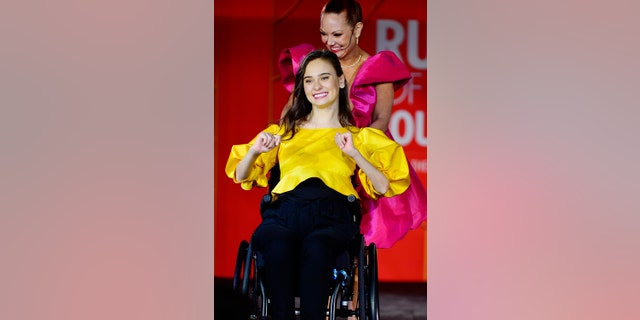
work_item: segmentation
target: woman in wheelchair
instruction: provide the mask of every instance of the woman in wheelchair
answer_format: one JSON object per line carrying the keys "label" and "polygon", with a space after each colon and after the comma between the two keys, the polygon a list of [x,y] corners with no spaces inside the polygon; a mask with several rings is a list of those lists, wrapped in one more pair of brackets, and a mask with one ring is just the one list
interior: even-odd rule
{"label": "woman in wheelchair", "polygon": [[376,128],[356,128],[349,108],[345,78],[337,57],[333,52],[317,50],[310,53],[304,59],[296,76],[293,105],[277,125],[270,125],[247,144],[233,146],[226,167],[226,174],[244,189],[268,186],[268,172],[278,162],[280,169],[280,180],[271,191],[272,201],[263,205],[261,212],[262,221],[255,231],[253,239],[256,251],[260,252],[264,263],[264,278],[272,319],[294,320],[295,298],[299,292],[301,319],[325,319],[331,272],[337,258],[359,234],[359,209],[358,194],[352,184],[352,175],[357,174],[364,190],[373,198],[394,196],[405,191],[410,183],[407,162],[402,147]]}

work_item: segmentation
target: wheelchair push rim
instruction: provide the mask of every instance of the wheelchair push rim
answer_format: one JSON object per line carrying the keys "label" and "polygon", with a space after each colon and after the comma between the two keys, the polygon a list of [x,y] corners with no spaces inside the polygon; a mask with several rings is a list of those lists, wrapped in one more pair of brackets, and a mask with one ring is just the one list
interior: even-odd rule
{"label": "wheelchair push rim", "polygon": [[246,240],[242,240],[239,246],[236,261],[233,278],[232,286],[234,291],[242,293],[243,295],[246,294],[246,288],[242,287],[246,273],[244,268],[248,251],[249,244]]}

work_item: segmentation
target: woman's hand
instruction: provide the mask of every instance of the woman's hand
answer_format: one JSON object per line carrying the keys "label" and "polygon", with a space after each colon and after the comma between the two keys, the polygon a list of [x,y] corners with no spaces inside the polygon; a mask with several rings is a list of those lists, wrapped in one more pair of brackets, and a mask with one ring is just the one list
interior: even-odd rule
{"label": "woman's hand", "polygon": [[354,157],[358,154],[358,150],[354,148],[353,142],[353,138],[351,132],[347,132],[343,133],[336,133],[334,139],[336,143],[342,152],[349,156],[353,158]]}
{"label": "woman's hand", "polygon": [[355,161],[357,166],[365,173],[370,180],[375,190],[380,194],[385,194],[388,190],[389,186],[389,182],[386,176],[369,162],[353,145],[353,138],[351,132],[346,132],[344,133],[336,133],[335,138],[336,143],[343,153],[348,155]]}
{"label": "woman's hand", "polygon": [[261,132],[255,142],[250,148],[253,153],[258,154],[267,152],[273,149],[280,144],[281,139],[281,135],[276,135],[266,132]]}
{"label": "woman's hand", "polygon": [[265,132],[261,132],[256,139],[253,145],[249,149],[247,153],[240,161],[236,167],[235,172],[235,179],[238,181],[242,181],[248,178],[253,164],[259,156],[259,154],[267,152],[273,149],[280,144],[281,136]]}

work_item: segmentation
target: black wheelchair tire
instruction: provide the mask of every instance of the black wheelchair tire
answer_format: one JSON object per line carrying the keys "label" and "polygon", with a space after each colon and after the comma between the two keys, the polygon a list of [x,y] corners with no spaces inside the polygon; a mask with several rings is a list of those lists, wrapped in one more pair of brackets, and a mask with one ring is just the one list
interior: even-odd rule
{"label": "black wheelchair tire", "polygon": [[368,286],[367,282],[366,265],[367,259],[367,255],[365,249],[365,242],[363,237],[361,241],[358,257],[358,315],[358,320],[366,320],[367,309],[366,288]]}
{"label": "black wheelchair tire", "polygon": [[367,259],[368,275],[369,291],[368,308],[368,312],[369,320],[379,320],[379,302],[378,279],[377,250],[377,249],[374,243],[371,243],[367,248]]}
{"label": "black wheelchair tire", "polygon": [[246,260],[247,252],[249,244],[246,240],[242,240],[239,246],[236,261],[233,278],[232,286],[234,291],[238,292],[242,292],[241,289],[241,285],[243,281],[244,275],[243,270],[244,272],[244,264]]}

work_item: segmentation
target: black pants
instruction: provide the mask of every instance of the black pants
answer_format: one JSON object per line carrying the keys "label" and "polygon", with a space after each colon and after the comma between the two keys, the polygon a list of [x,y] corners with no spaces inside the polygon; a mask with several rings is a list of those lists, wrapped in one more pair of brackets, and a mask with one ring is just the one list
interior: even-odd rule
{"label": "black pants", "polygon": [[279,199],[271,203],[262,203],[262,221],[254,233],[254,243],[264,262],[264,277],[267,294],[271,302],[270,306],[272,320],[294,320],[295,301],[296,291],[299,292],[301,315],[302,320],[324,320],[326,316],[331,271],[335,266],[337,257],[348,248],[349,243],[359,234],[359,201],[348,201],[346,196],[336,194],[335,196],[313,199]]}

